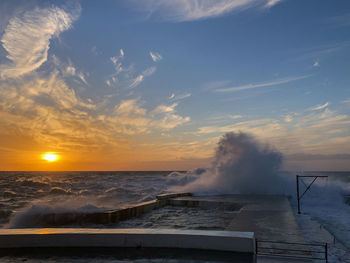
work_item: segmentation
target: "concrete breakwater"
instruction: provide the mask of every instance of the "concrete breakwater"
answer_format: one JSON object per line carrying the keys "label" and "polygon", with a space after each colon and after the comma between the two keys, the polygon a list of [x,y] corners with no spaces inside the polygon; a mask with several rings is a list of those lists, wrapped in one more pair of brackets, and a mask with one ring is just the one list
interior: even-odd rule
{"label": "concrete breakwater", "polygon": [[[296,222],[287,197],[274,195],[229,195],[207,196],[193,196],[189,193],[180,193],[176,194],[165,194],[157,196],[155,200],[120,209],[89,213],[53,213],[33,214],[38,224],[24,226],[29,228],[38,227],[92,227],[105,228],[118,227],[119,222],[127,223],[122,228],[148,227],[151,226],[163,228],[198,229],[254,232],[256,237],[260,239],[287,241],[298,242],[304,243],[305,241],[301,234],[298,226]],[[136,218],[144,224],[131,222]],[[170,210],[177,211],[173,214],[167,214]],[[188,211],[199,211],[192,214]]]}
{"label": "concrete breakwater", "polygon": [[[163,194],[156,196],[156,199],[120,209],[103,211],[101,212],[65,212],[32,214],[33,219],[32,222],[40,222],[40,227],[56,227],[71,226],[102,225],[106,226],[130,219],[138,217],[155,209],[161,208],[167,205],[182,205],[178,201],[173,203],[173,198],[191,196],[191,193],[178,193],[176,194]],[[199,202],[183,202],[183,205],[197,206]]]}
{"label": "concrete breakwater", "polygon": [[[223,250],[247,253],[247,246],[251,254],[260,240],[260,249],[278,250],[282,249],[274,243],[288,244],[288,250],[295,251],[301,248],[295,243],[305,244],[305,240],[296,222],[287,197],[275,195],[228,195],[206,196],[193,196],[189,193],[158,195],[155,200],[120,209],[94,213],[78,214],[42,214],[41,228],[13,229],[4,229],[0,234],[2,241],[3,247],[45,247],[55,246],[80,247],[161,247]],[[228,234],[234,247],[225,249]],[[57,225],[61,228],[42,228],[44,219],[50,227]],[[70,225],[80,226],[91,228],[62,228]],[[248,242],[243,247],[239,247],[242,238]],[[261,247],[261,242],[271,242],[267,246]],[[311,253],[303,252],[302,256],[310,257]],[[184,248],[181,244],[187,244]],[[202,247],[204,243],[208,247]],[[185,242],[192,240],[189,244]]]}

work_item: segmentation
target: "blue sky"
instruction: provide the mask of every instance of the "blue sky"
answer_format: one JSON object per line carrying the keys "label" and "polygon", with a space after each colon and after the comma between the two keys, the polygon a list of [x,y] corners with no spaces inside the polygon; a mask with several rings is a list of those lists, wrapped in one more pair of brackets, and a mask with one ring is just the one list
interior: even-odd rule
{"label": "blue sky", "polygon": [[2,132],[0,151],[4,169],[34,169],[30,164],[41,151],[58,152],[67,157],[66,165],[57,169],[173,169],[187,169],[205,165],[212,154],[219,137],[230,131],[251,133],[263,142],[267,142],[286,156],[285,169],[350,170],[350,51],[350,1],[302,0],[175,0],[171,1],[149,0],[117,1],[3,1],[0,5],[0,94],[0,109]]}

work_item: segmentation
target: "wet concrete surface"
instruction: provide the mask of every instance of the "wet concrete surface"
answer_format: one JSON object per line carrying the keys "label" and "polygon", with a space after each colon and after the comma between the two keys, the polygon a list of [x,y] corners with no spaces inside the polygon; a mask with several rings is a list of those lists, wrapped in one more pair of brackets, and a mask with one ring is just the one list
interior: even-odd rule
{"label": "wet concrete surface", "polygon": [[287,196],[269,195],[221,195],[219,196],[187,196],[171,198],[166,207],[154,210],[135,219],[128,220],[118,225],[121,227],[131,227],[135,224],[139,227],[164,228],[168,227],[190,229],[205,229],[254,232],[255,236],[258,240],[273,240],[306,243],[295,219]]}

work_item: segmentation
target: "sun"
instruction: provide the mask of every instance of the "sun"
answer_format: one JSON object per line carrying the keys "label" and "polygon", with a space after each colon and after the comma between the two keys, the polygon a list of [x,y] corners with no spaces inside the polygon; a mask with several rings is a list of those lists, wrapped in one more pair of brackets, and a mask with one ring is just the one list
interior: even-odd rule
{"label": "sun", "polygon": [[54,162],[58,160],[59,158],[59,156],[57,154],[53,153],[45,153],[44,155],[43,153],[42,159],[43,159],[49,162]]}

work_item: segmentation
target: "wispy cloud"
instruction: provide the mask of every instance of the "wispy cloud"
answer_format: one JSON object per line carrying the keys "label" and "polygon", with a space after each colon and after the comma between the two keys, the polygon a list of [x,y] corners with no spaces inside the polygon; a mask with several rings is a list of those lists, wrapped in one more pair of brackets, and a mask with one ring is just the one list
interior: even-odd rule
{"label": "wispy cloud", "polygon": [[110,87],[115,87],[119,86],[121,88],[129,88],[133,89],[139,85],[143,82],[145,78],[155,73],[157,67],[150,67],[146,69],[141,73],[135,74],[135,72],[133,64],[126,66],[123,65],[123,60],[125,56],[125,53],[123,49],[120,48],[119,55],[110,57],[110,60],[114,66],[115,72],[109,76],[105,81],[105,84]]}
{"label": "wispy cloud", "polygon": [[121,60],[124,58],[125,54],[123,49],[120,49],[120,55],[118,56],[114,56],[110,57],[111,62],[113,63],[115,67],[116,73],[117,74],[122,73],[120,72],[125,71],[125,68],[123,68]]}
{"label": "wispy cloud", "polygon": [[153,15],[158,16],[165,20],[179,22],[186,21],[190,21],[214,17],[218,17],[235,11],[241,11],[249,8],[258,7],[270,8],[280,2],[280,0],[214,0],[216,1],[208,0],[173,0],[169,1],[155,0],[146,0],[144,1],[135,1],[133,2],[141,11],[146,12],[149,16]]}
{"label": "wispy cloud", "polygon": [[163,59],[163,58],[159,53],[150,51],[150,53],[149,53],[151,57],[154,62],[157,62]]}
{"label": "wispy cloud", "polygon": [[80,72],[77,74],[77,75],[82,82],[86,85],[89,85],[86,79],[86,77],[84,73]]}
{"label": "wispy cloud", "polygon": [[229,117],[232,119],[240,119],[244,117],[241,115],[230,115]]}
{"label": "wispy cloud", "polygon": [[79,16],[80,10],[80,6],[76,6],[76,10],[70,13],[58,7],[54,7],[43,9],[37,8],[31,11],[28,11],[17,17],[13,17],[9,22],[1,39],[2,45],[7,52],[7,56],[8,62],[4,64],[0,65],[1,75],[2,78],[10,77],[15,78],[31,72],[39,68],[47,59],[50,42],[52,38],[57,37],[64,31],[70,29],[75,19]]}
{"label": "wispy cloud", "polygon": [[129,88],[134,88],[140,84],[143,80],[144,79],[144,75],[142,74],[141,74],[137,76],[132,82],[129,86]]}
{"label": "wispy cloud", "polygon": [[321,58],[325,58],[332,55],[337,52],[341,51],[348,48],[350,45],[350,41],[341,41],[343,42],[339,42],[331,44],[319,46],[313,46],[312,48],[304,49],[298,52],[300,54],[296,54],[289,60],[294,61],[303,60],[307,59],[311,59],[315,61],[317,61]]}
{"label": "wispy cloud", "polygon": [[[75,16],[53,5],[50,9],[36,9],[22,13],[22,17],[15,17],[11,19],[1,40],[8,55],[9,63],[1,65],[0,91],[0,126],[4,129],[0,130],[0,145],[7,141],[6,146],[10,148],[18,147],[19,140],[29,142],[38,147],[46,148],[49,146],[58,150],[77,151],[83,151],[89,149],[100,149],[107,145],[111,146],[126,147],[126,136],[131,136],[135,134],[162,133],[190,121],[190,117],[181,115],[176,112],[177,102],[170,105],[159,105],[148,110],[140,99],[120,99],[116,101],[111,99],[112,94],[90,98],[82,95],[69,85],[68,79],[88,84],[87,78],[89,74],[76,67],[68,58],[66,63],[53,54],[47,57],[51,39],[70,28]],[[156,71],[156,67],[150,67],[137,74],[132,67],[124,67],[120,64],[125,55],[124,50],[120,48],[118,56],[109,58],[115,68],[115,72],[105,80],[107,85],[112,86],[120,83],[121,88],[127,89],[139,85],[146,77],[151,75]],[[45,72],[37,70],[45,61],[47,65]],[[18,78],[25,74],[27,78]],[[11,137],[17,139],[7,140]]]}
{"label": "wispy cloud", "polygon": [[210,90],[222,88],[227,87],[229,84],[230,86],[231,81],[229,80],[224,80],[222,81],[214,81],[208,82],[203,85],[203,89],[206,90]]}
{"label": "wispy cloud", "polygon": [[269,8],[277,4],[278,3],[284,1],[282,0],[268,0],[266,4],[265,3],[265,7]]}
{"label": "wispy cloud", "polygon": [[220,113],[218,114],[214,114],[210,116],[210,115],[206,117],[206,123],[227,123],[232,121],[233,120],[241,119],[245,116],[238,114],[224,114]]}
{"label": "wispy cloud", "polygon": [[293,116],[289,114],[284,117],[284,121],[288,123],[293,121]]}
{"label": "wispy cloud", "polygon": [[116,113],[122,116],[143,116],[146,114],[146,110],[142,108],[138,105],[138,100],[134,99],[130,99],[132,100],[125,100],[120,103],[116,108]]}
{"label": "wispy cloud", "polygon": [[327,24],[330,24],[332,28],[333,27],[346,27],[350,26],[350,13],[346,13],[344,14],[330,18],[327,22]]}
{"label": "wispy cloud", "polygon": [[184,93],[186,94],[181,94],[175,97],[177,100],[181,100],[187,98],[189,98],[191,95],[191,93]]}
{"label": "wispy cloud", "polygon": [[313,67],[320,67],[319,61],[317,60],[316,60],[313,65]]}
{"label": "wispy cloud", "polygon": [[78,79],[83,83],[86,85],[89,85],[86,79],[87,76],[89,76],[89,73],[84,73],[76,68],[70,60],[69,59],[67,63],[62,62],[57,56],[53,55],[51,57],[51,61],[57,68],[61,73],[63,77],[74,77]]}
{"label": "wispy cloud", "polygon": [[175,95],[173,92],[169,98],[171,100],[180,100],[188,98],[191,96],[191,93],[188,93],[176,95]]}
{"label": "wispy cloud", "polygon": [[143,81],[145,77],[152,75],[156,70],[156,67],[151,67],[145,70],[135,78],[134,78],[129,86],[129,88],[134,88],[139,85]]}
{"label": "wispy cloud", "polygon": [[130,134],[149,132],[153,129],[169,130],[181,125],[190,121],[190,117],[183,117],[177,114],[175,108],[179,105],[175,103],[169,106],[165,105],[158,105],[154,110],[148,111],[140,105],[139,100],[133,99],[129,100],[122,101],[120,105],[117,106],[115,112],[117,116],[111,117],[107,117],[106,120],[109,120],[113,123],[115,123],[122,127],[123,132]]}
{"label": "wispy cloud", "polygon": [[263,140],[272,144],[285,154],[304,153],[311,153],[320,152],[326,154],[350,153],[349,140],[349,135],[350,116],[333,111],[325,110],[328,112],[318,111],[309,111],[309,109],[305,109],[293,115],[293,122],[287,122],[283,117],[282,120],[272,118],[258,119],[237,122],[227,125],[219,125],[203,126],[198,129],[197,135],[204,136],[208,136],[208,134],[220,134],[233,131],[237,132],[241,131],[251,133]]}
{"label": "wispy cloud", "polygon": [[176,107],[177,107],[177,105],[179,104],[175,103],[169,106],[164,105],[160,105],[153,110],[152,112],[153,116],[155,114],[165,113],[174,112]]}
{"label": "wispy cloud", "polygon": [[255,120],[238,122],[233,124],[221,126],[216,125],[214,126],[204,126],[199,128],[198,133],[199,134],[221,133],[223,133],[240,130],[244,130],[248,128],[251,128],[263,126],[270,124],[277,121],[270,119],[261,119],[259,120]]}
{"label": "wispy cloud", "polygon": [[99,52],[96,46],[93,46],[91,49],[91,53],[96,56],[99,55]]}
{"label": "wispy cloud", "polygon": [[69,75],[75,76],[76,74],[76,68],[72,65],[68,65],[65,70],[65,72],[68,76]]}
{"label": "wispy cloud", "polygon": [[170,105],[158,105],[153,109],[147,110],[140,99],[130,99],[111,104],[107,103],[97,103],[91,99],[81,99],[74,90],[65,83],[58,71],[54,71],[47,77],[36,77],[29,81],[19,80],[9,82],[0,81],[0,125],[4,128],[0,133],[0,142],[4,136],[12,136],[15,130],[19,131],[16,136],[22,136],[28,140],[32,140],[42,145],[49,145],[61,150],[82,150],[105,147],[107,145],[119,145],[121,137],[137,134],[144,134],[169,130],[190,121],[190,117],[179,115],[176,111],[177,103]]}
{"label": "wispy cloud", "polygon": [[311,109],[309,110],[316,111],[324,109],[329,106],[329,102],[327,102],[321,105],[318,105],[314,107],[310,108]]}
{"label": "wispy cloud", "polygon": [[178,103],[174,103],[170,105],[160,105],[150,112],[150,114],[155,120],[152,121],[153,125],[162,129],[168,130],[180,125],[181,125],[190,121],[190,117],[183,117],[177,114],[176,112],[176,108],[178,105]]}
{"label": "wispy cloud", "polygon": [[347,99],[346,99],[342,101],[341,102],[341,103],[350,104],[350,98],[349,98]]}
{"label": "wispy cloud", "polygon": [[259,83],[249,84],[231,87],[225,88],[216,89],[215,91],[224,93],[227,92],[235,92],[243,90],[259,88],[264,87],[275,86],[288,83],[291,82],[303,79],[310,77],[310,75],[302,75],[304,76],[291,77],[280,79],[279,79],[272,81]]}

